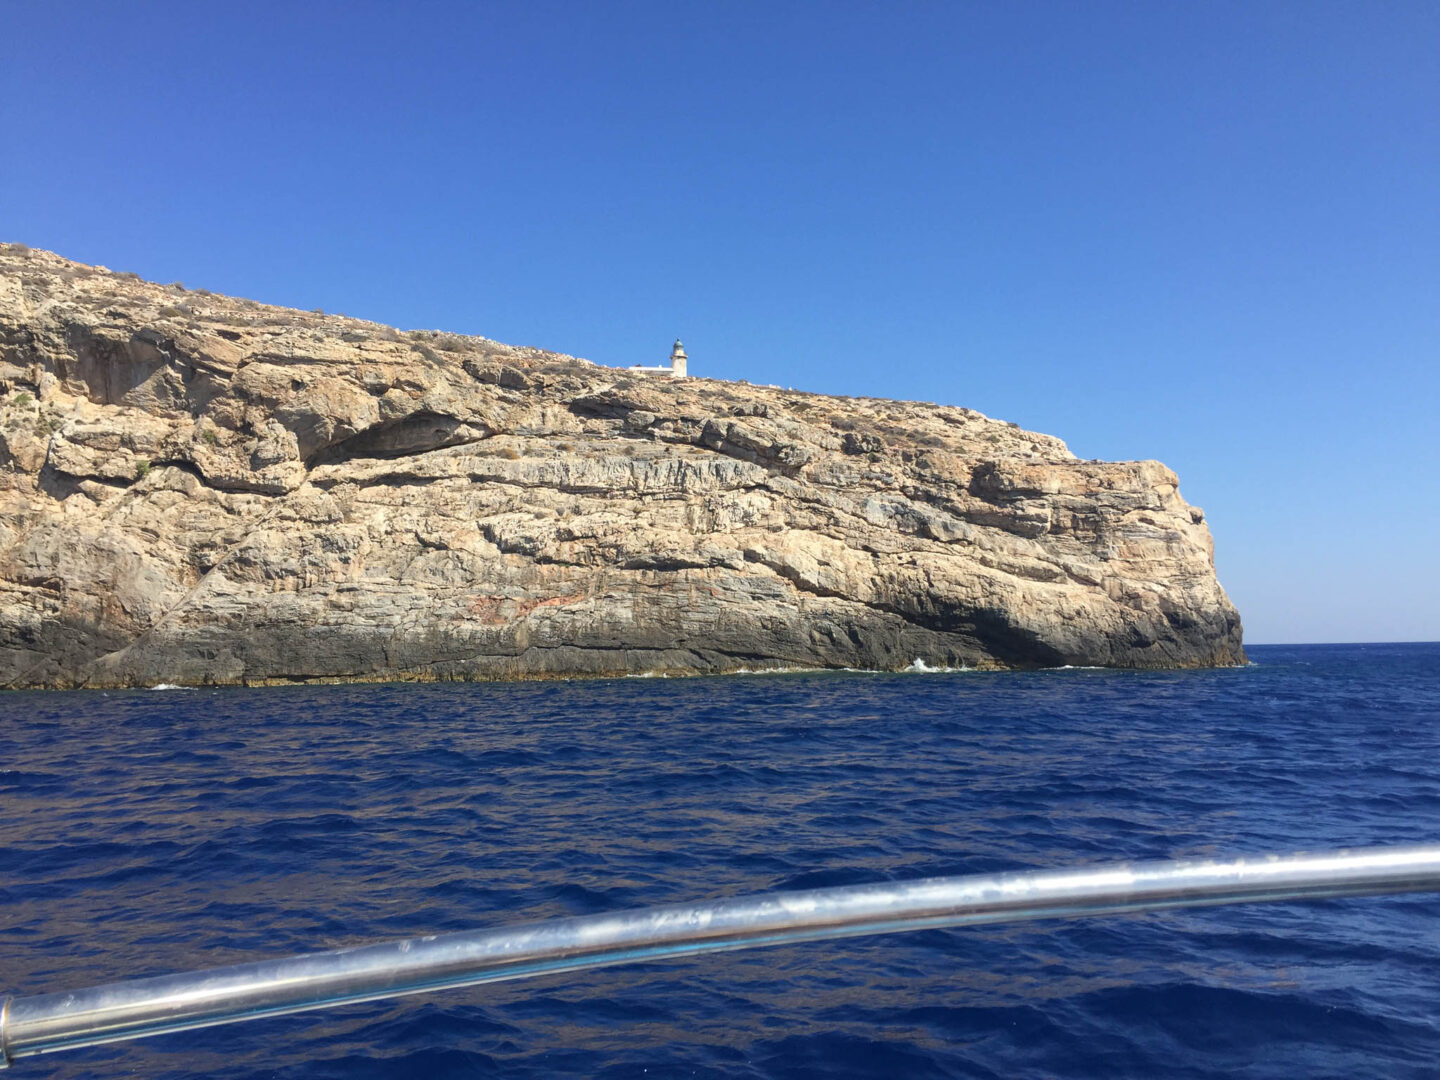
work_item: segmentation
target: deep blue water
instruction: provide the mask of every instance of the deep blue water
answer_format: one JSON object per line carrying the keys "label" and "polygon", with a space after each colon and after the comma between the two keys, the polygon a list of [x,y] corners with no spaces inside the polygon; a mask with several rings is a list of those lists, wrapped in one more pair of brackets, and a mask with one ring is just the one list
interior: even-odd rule
{"label": "deep blue water", "polygon": [[[808,675],[471,685],[409,685],[0,695],[0,992],[27,994],[424,933],[775,889],[1105,861],[1440,841],[1440,645],[1252,647],[1252,668],[1202,672],[1146,673],[1075,670],[1018,674]],[[1433,1076],[1440,1072],[1440,896],[1272,905],[907,934],[739,952],[486,986],[21,1060],[16,1077],[552,1077],[1155,1077]]]}

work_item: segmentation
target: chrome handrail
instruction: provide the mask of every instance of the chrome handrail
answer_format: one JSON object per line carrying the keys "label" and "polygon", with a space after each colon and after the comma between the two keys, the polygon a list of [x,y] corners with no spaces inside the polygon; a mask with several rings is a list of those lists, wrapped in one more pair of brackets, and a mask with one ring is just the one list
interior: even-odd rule
{"label": "chrome handrail", "polygon": [[7,999],[0,1011],[0,1064],[19,1057],[302,1010],[542,974],[706,952],[879,933],[1044,918],[1079,917],[1221,904],[1440,891],[1440,845],[1282,856],[1109,865],[1077,869],[950,877],[819,889],[650,908],[434,936],[123,982],[76,991]]}

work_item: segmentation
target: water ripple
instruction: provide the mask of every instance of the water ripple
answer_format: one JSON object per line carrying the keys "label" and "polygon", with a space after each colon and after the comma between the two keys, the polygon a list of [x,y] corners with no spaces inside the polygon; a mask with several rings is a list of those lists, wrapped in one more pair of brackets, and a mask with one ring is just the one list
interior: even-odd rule
{"label": "water ripple", "polygon": [[[433,932],[751,892],[1092,862],[1440,841],[1440,646],[1255,648],[1256,667],[1219,672],[964,672],[887,676],[814,673],[719,679],[5,695],[0,698],[0,990],[28,995],[117,979]],[[1440,898],[1417,897],[1249,907],[918,933],[652,963],[379,1003],[25,1060],[28,1076],[278,1077],[499,1076],[700,1077],[1431,1076],[1440,1057]]]}

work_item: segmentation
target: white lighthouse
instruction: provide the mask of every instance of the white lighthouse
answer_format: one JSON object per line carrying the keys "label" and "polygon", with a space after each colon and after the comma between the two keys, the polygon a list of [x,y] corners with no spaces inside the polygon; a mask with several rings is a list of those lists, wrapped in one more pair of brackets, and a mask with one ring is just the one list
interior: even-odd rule
{"label": "white lighthouse", "polygon": [[626,369],[632,372],[645,373],[666,374],[676,378],[682,378],[687,376],[687,366],[688,358],[681,341],[677,338],[669,357],[669,366],[661,365],[648,366],[644,365],[634,365]]}

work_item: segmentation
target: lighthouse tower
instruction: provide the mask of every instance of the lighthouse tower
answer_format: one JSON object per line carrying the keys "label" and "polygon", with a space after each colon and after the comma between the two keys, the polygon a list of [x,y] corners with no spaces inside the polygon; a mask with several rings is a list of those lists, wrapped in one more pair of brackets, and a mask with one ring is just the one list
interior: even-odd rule
{"label": "lighthouse tower", "polygon": [[681,341],[676,339],[669,358],[669,366],[659,365],[632,365],[627,370],[636,373],[663,375],[669,375],[675,378],[682,378],[687,376],[687,363],[688,359]]}

